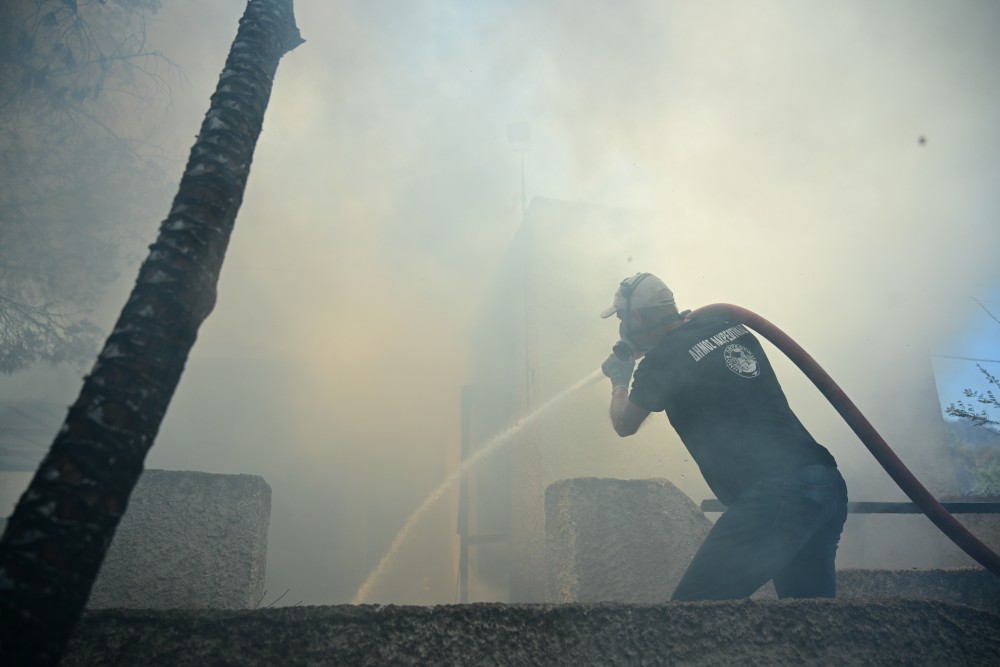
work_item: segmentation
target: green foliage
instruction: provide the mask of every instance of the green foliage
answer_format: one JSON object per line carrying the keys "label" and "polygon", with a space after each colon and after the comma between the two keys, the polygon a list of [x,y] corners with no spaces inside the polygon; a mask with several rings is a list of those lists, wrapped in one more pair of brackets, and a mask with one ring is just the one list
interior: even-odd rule
{"label": "green foliage", "polygon": [[[950,404],[946,410],[948,415],[967,421],[977,426],[988,428],[996,428],[1000,423],[990,415],[986,408],[995,409],[1000,408],[1000,404],[992,389],[980,390],[965,389],[963,395],[970,403],[960,400]],[[1000,382],[996,376],[990,373],[981,365],[977,365],[989,386],[1000,388]],[[974,403],[984,406],[977,410]]]}
{"label": "green foliage", "polygon": [[92,359],[101,333],[87,316],[117,272],[124,255],[149,235],[150,205],[159,202],[164,177],[159,157],[138,139],[143,129],[133,121],[166,98],[169,61],[145,48],[145,18],[158,9],[160,0],[0,0],[0,373],[10,373],[37,363],[85,362]]}
{"label": "green foliage", "polygon": [[[986,388],[977,390],[968,388],[963,391],[964,400],[959,400],[949,405],[944,412],[957,420],[949,424],[949,448],[956,466],[963,495],[988,496],[1000,495],[1000,424],[996,417],[1000,404],[993,388],[1000,390],[1000,379],[981,365],[977,365],[986,383]],[[999,320],[982,304],[977,301],[990,317],[1000,324]]]}
{"label": "green foliage", "polygon": [[985,462],[976,469],[977,477],[972,489],[972,495],[981,496],[1000,496],[1000,454],[995,454],[991,459]]}
{"label": "green foliage", "polygon": [[1000,495],[1000,435],[966,420],[955,420],[946,421],[947,441],[947,450],[955,469],[960,494],[964,496],[993,496]]}

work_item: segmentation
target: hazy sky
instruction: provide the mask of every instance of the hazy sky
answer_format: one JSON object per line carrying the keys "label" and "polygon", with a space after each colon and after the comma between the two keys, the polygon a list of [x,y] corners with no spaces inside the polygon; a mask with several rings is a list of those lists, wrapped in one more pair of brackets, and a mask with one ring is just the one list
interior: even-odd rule
{"label": "hazy sky", "polygon": [[[147,467],[261,473],[274,489],[268,590],[292,589],[285,601],[347,601],[413,508],[453,468],[458,450],[458,387],[471,381],[470,338],[479,305],[521,220],[521,161],[507,137],[508,123],[528,122],[532,138],[524,155],[526,195],[645,211],[653,219],[641,246],[663,248],[662,261],[648,268],[672,285],[683,308],[724,300],[757,310],[839,366],[829,371],[863,393],[893,391],[890,361],[864,357],[865,342],[889,323],[904,344],[951,354],[999,358],[995,326],[970,297],[1000,313],[999,225],[1000,129],[1000,5],[991,1],[700,2],[560,0],[450,2],[298,0],[295,12],[305,43],[282,60],[220,285],[218,306],[205,324]],[[178,177],[246,4],[243,0],[169,0],[149,25],[150,42],[183,68],[168,112],[151,120],[151,140],[177,148]],[[454,506],[431,518],[413,559],[453,559]],[[455,581],[429,575],[400,585],[399,600],[451,601]],[[588,284],[586,252],[579,257],[581,289],[593,294],[595,316],[616,286]],[[135,272],[108,298],[110,327]],[[79,385],[52,390],[52,400],[71,402]],[[580,361],[580,377],[598,366],[606,351]],[[971,327],[995,336],[967,338]]]}

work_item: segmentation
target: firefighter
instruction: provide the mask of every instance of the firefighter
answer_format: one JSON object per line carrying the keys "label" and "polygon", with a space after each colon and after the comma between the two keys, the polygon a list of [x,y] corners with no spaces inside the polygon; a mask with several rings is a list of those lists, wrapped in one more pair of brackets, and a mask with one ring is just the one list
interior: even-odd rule
{"label": "firefighter", "polygon": [[832,454],[812,437],[791,409],[758,339],[743,325],[720,316],[692,316],[690,311],[678,312],[672,291],[655,275],[640,272],[620,283],[612,305],[600,314],[604,319],[616,314],[620,322],[620,339],[601,368],[612,384],[610,415],[613,428],[621,438],[635,434],[651,412],[664,412],[713,492],[726,508],[699,549],[674,592],[673,600],[744,599],[772,579],[779,598],[836,597],[835,554],[847,513],[847,489]]}

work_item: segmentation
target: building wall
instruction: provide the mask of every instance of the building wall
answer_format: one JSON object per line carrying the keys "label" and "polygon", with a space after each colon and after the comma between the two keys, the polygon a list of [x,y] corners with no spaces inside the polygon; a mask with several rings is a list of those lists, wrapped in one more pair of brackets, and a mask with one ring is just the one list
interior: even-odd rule
{"label": "building wall", "polygon": [[[545,413],[517,434],[503,450],[482,466],[479,475],[493,476],[509,468],[510,484],[505,496],[479,501],[509,504],[509,601],[541,602],[546,588],[544,489],[554,482],[574,477],[667,478],[693,498],[706,498],[707,488],[666,423],[653,422],[628,441],[621,441],[612,431],[607,416],[609,389],[604,381],[584,387],[549,409],[547,402],[597,369],[618,337],[617,323],[599,318],[621,280],[649,264],[655,249],[630,255],[642,217],[634,212],[538,198],[529,205],[525,222],[511,246],[493,292],[484,300],[476,349],[477,381],[488,389],[475,409],[484,427],[474,435],[480,440],[540,408]],[[475,479],[471,480],[470,493],[476,495]]]}
{"label": "building wall", "polygon": [[[617,320],[600,320],[598,313],[608,305],[620,280],[640,271],[654,271],[670,285],[676,280],[697,283],[690,275],[673,275],[675,266],[691,266],[690,248],[651,246],[644,232],[671,224],[650,214],[535,197],[491,291],[483,300],[476,350],[477,384],[488,389],[474,408],[483,427],[473,436],[480,440],[540,408],[560,392],[597,370],[618,337]],[[551,483],[570,478],[666,479],[697,503],[713,496],[665,418],[654,414],[635,436],[622,440],[613,433],[607,415],[610,387],[602,381],[578,390],[523,430],[477,474],[509,477],[509,494],[481,498],[479,502],[509,507],[509,601],[540,602],[545,588],[544,541],[544,491]],[[947,457],[929,358],[912,334],[901,338],[891,321],[870,323],[871,334],[861,341],[837,337],[837,316],[818,305],[787,333],[809,349],[837,353],[842,359],[828,369],[920,480],[939,496],[955,494],[954,475]],[[814,435],[833,451],[845,474],[852,500],[901,500],[905,497],[815,388],[775,350],[769,354],[794,408]],[[904,525],[888,530],[851,518],[840,553],[852,567],[891,567],[882,554],[911,539]],[[933,526],[921,533],[933,547],[930,568],[955,564],[952,546],[938,547]],[[675,285],[679,308],[702,307]]]}

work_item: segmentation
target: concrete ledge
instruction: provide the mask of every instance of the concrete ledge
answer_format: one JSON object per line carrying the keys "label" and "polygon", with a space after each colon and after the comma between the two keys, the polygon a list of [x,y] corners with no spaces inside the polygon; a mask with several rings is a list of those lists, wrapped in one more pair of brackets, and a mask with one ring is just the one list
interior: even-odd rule
{"label": "concrete ledge", "polygon": [[[958,568],[925,570],[909,569],[894,570],[842,569],[837,571],[837,599],[894,599],[901,598],[931,600],[964,605],[1000,614],[1000,577],[980,568]],[[752,596],[752,600],[777,600],[773,583],[769,582]]]}
{"label": "concrete ledge", "polygon": [[61,663],[63,667],[98,665],[172,666],[310,664],[321,665],[676,665],[709,666],[757,664],[764,665],[996,665],[1000,649],[1000,616],[985,611],[941,602],[914,600],[800,600],[679,603],[656,605],[516,605],[482,604],[430,607],[361,606],[290,607],[247,611],[198,610],[152,611],[122,610],[91,611],[84,615]]}
{"label": "concrete ledge", "polygon": [[1000,614],[1000,577],[980,568],[959,568],[955,569],[914,570],[877,570],[851,569],[837,570],[838,597],[845,598],[898,597],[930,599],[967,605]]}
{"label": "concrete ledge", "polygon": [[202,608],[247,609],[255,607],[263,595],[271,490],[263,478],[253,475],[225,475],[200,472],[149,469],[145,471],[137,484],[101,569],[88,602],[89,608]]}

